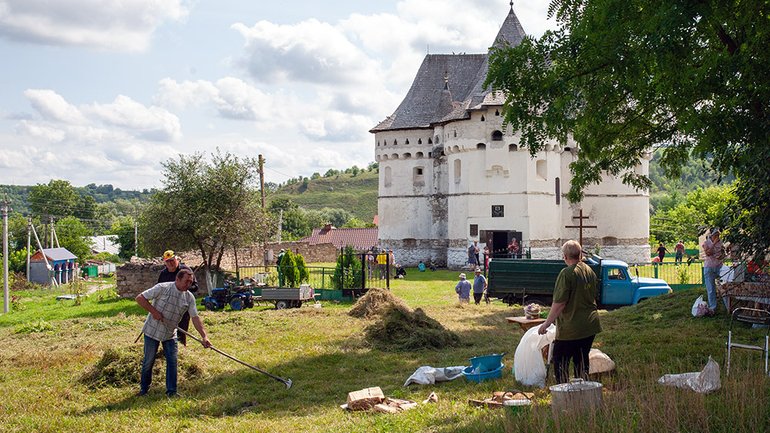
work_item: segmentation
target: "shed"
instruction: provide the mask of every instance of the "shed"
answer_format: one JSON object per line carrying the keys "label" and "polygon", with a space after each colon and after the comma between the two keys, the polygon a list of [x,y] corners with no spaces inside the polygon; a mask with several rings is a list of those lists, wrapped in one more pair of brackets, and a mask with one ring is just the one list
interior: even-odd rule
{"label": "shed", "polygon": [[[67,283],[73,280],[77,274],[77,257],[65,248],[47,248],[49,249],[38,250],[30,259],[30,270],[29,281],[44,285],[50,285],[52,277],[59,284]],[[46,267],[46,258],[48,262],[48,267]]]}

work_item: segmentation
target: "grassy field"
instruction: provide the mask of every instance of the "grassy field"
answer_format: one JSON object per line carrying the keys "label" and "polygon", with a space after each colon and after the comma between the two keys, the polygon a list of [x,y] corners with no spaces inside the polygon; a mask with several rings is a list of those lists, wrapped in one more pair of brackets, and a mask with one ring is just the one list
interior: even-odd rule
{"label": "grassy field", "polygon": [[[521,313],[521,309],[494,302],[489,305],[456,305],[453,289],[457,272],[442,271],[421,273],[409,269],[408,279],[393,281],[391,291],[413,307],[419,307],[461,336],[462,346],[446,350],[391,353],[371,349],[362,332],[370,322],[348,316],[349,304],[326,304],[279,311],[260,308],[243,311],[200,312],[215,347],[294,382],[292,389],[192,343],[180,351],[180,357],[197,364],[204,371],[198,378],[180,381],[181,399],[168,400],[163,393],[163,374],[156,376],[149,397],[137,398],[138,376],[135,385],[91,389],[79,381],[83,373],[98,362],[105,350],[131,348],[146,314],[131,300],[115,299],[114,290],[97,291],[79,304],[55,300],[58,290],[15,292],[22,310],[0,316],[0,393],[0,432],[154,432],[159,430],[181,432],[543,432],[762,432],[770,429],[770,380],[762,375],[759,353],[738,352],[731,377],[725,377],[723,361],[728,322],[724,309],[716,318],[692,318],[688,312],[699,290],[683,291],[602,314],[603,331],[594,343],[615,360],[618,374],[605,380],[604,407],[591,415],[554,419],[547,404],[549,397],[546,391],[535,390],[539,405],[520,415],[468,406],[467,399],[489,397],[495,390],[523,389],[511,376],[513,354],[522,332],[506,322],[504,317]],[[462,379],[430,386],[401,386],[419,365],[447,366],[468,364],[469,357],[505,351],[506,375],[500,380],[475,385]],[[440,402],[395,415],[344,412],[339,408],[349,391],[379,385],[387,395],[421,401],[435,390]],[[705,396],[656,384],[662,374],[699,371],[711,355],[722,367],[722,389]],[[738,335],[745,340],[763,335],[762,331],[738,327]]]}

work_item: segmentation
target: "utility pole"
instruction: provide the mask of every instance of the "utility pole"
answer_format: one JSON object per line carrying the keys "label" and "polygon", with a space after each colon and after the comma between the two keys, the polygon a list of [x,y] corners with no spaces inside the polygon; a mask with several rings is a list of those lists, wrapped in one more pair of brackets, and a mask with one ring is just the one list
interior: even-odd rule
{"label": "utility pole", "polygon": [[32,222],[32,218],[28,216],[27,237],[27,249],[26,247],[27,252],[26,257],[27,255],[26,262],[26,277],[29,281],[30,271],[31,246]]}
{"label": "utility pole", "polygon": [[262,154],[258,154],[258,162],[260,182],[261,201],[261,205],[264,210],[266,205],[265,200],[264,177],[264,163],[265,161]]}
{"label": "utility pole", "polygon": [[53,216],[50,216],[50,243],[49,248],[54,248],[54,220]]}
{"label": "utility pole", "polygon": [[282,208],[279,212],[279,216],[278,233],[278,240],[277,238],[278,243],[281,243],[282,242],[281,237],[282,239],[282,221],[283,211]]}
{"label": "utility pole", "polygon": [[2,205],[2,209],[1,209],[3,221],[3,265],[4,299],[4,313],[9,313],[9,297],[8,274],[8,201],[6,195],[6,198]]}
{"label": "utility pole", "polygon": [[139,220],[135,219],[134,230],[134,239],[135,243],[134,254],[135,257],[138,257],[138,221]]}

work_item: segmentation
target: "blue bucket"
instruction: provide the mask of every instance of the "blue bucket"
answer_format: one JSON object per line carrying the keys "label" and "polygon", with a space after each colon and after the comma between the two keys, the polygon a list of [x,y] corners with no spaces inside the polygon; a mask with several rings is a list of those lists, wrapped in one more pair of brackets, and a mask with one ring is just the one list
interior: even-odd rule
{"label": "blue bucket", "polygon": [[504,368],[504,364],[500,363],[496,369],[489,371],[482,372],[475,370],[473,366],[469,366],[464,368],[463,373],[467,380],[477,383],[488,380],[502,378],[502,372]]}
{"label": "blue bucket", "polygon": [[500,354],[494,354],[483,356],[475,357],[470,359],[472,370],[476,370],[479,372],[486,372],[496,370],[502,363],[502,359],[505,353]]}

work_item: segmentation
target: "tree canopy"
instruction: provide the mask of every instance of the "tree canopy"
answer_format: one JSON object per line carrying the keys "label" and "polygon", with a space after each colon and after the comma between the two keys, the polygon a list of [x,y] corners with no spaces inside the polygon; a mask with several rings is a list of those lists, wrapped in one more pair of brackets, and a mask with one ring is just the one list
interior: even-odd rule
{"label": "tree canopy", "polygon": [[206,269],[211,270],[219,267],[225,248],[243,247],[264,240],[274,232],[274,221],[260,208],[260,197],[257,192],[258,164],[254,158],[239,158],[235,155],[218,153],[212,154],[211,162],[204,160],[202,153],[166,161],[163,165],[163,178],[164,188],[154,194],[140,217],[140,230],[146,251],[159,255],[166,249],[199,251]]}
{"label": "tree canopy", "polygon": [[522,141],[534,155],[552,140],[564,143],[571,137],[579,146],[579,158],[570,165],[573,176],[568,197],[572,202],[580,201],[585,187],[600,182],[602,173],[609,173],[638,188],[650,188],[650,179],[633,171],[640,158],[655,148],[661,148],[660,164],[669,176],[679,176],[681,167],[693,156],[708,159],[716,179],[735,174],[735,198],[726,207],[719,221],[727,230],[727,238],[741,245],[746,252],[761,253],[770,245],[770,220],[766,217],[770,200],[770,124],[768,116],[770,85],[767,73],[770,68],[770,25],[770,3],[765,0],[690,1],[676,0],[552,0],[548,16],[557,18],[558,28],[537,39],[528,37],[517,47],[492,50],[487,84],[505,93],[505,122],[522,133]]}

